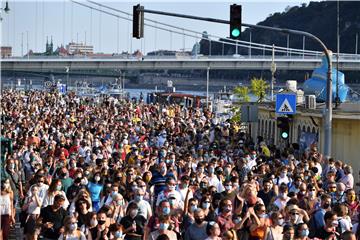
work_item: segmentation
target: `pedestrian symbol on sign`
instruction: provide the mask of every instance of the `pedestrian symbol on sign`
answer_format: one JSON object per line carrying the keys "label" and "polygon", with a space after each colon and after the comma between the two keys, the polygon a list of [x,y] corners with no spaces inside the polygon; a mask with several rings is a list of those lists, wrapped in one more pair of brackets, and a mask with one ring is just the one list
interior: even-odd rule
{"label": "pedestrian symbol on sign", "polygon": [[285,98],[279,109],[280,112],[286,113],[290,113],[294,112],[288,100],[286,99],[288,98]]}
{"label": "pedestrian symbol on sign", "polygon": [[276,95],[276,107],[275,105],[276,113],[279,114],[284,114],[288,115],[292,114],[296,114],[296,94],[290,93],[280,93]]}

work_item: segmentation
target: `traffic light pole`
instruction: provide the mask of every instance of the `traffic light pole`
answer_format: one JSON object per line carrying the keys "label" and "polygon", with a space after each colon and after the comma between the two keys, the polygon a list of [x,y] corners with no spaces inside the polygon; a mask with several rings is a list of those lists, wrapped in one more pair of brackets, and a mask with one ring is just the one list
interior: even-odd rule
{"label": "traffic light pole", "polygon": [[[319,38],[312,34],[308,32],[290,29],[273,27],[267,26],[242,23],[242,26],[247,27],[279,32],[281,33],[288,34],[299,35],[308,37],[318,42],[323,49],[327,59],[328,65],[326,91],[327,89],[326,108],[323,117],[325,121],[324,128],[324,154],[327,158],[331,156],[332,133],[331,134],[332,126],[332,78],[331,80],[332,65],[330,53],[326,46]],[[230,24],[230,21],[212,18],[208,18],[189,15],[173,13],[166,12],[141,8],[138,8],[140,12],[177,17],[211,22],[218,23],[226,24]]]}

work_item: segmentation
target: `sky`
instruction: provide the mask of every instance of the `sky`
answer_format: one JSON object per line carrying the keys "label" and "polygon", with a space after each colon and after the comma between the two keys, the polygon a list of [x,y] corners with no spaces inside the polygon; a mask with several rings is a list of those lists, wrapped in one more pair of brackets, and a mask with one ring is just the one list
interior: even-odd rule
{"label": "sky", "polygon": [[[125,14],[109,10],[104,7],[100,7],[85,0],[75,0],[94,8],[92,9],[79,5],[69,0],[59,1],[40,0],[34,1],[23,1],[13,0],[9,2],[10,12],[6,14],[1,10],[2,19],[0,31],[1,35],[1,46],[12,46],[14,56],[19,56],[26,53],[28,48],[36,52],[44,52],[47,36],[50,41],[52,35],[55,48],[61,44],[66,45],[70,42],[84,42],[94,46],[94,52],[113,53],[120,53],[124,51],[132,52],[138,49],[146,53],[150,51],[163,49],[172,50],[191,50],[196,41],[200,40],[201,32],[206,31],[210,34],[221,37],[229,37],[229,26],[224,24],[212,23],[200,21],[163,16],[145,13],[145,19],[153,19],[160,23],[148,23],[158,27],[169,28],[160,24],[164,23],[176,26],[181,30],[172,28],[172,31],[166,31],[149,26],[145,26],[144,38],[140,40],[133,39],[131,35],[132,29],[132,17]],[[277,12],[282,12],[288,6],[298,6],[302,3],[308,3],[308,0],[298,1],[294,0],[260,1],[256,0],[234,1],[235,2],[209,0],[205,1],[199,0],[195,2],[190,0],[174,1],[170,0],[164,1],[95,1],[102,4],[131,14],[133,6],[139,3],[148,9],[206,17],[229,20],[230,5],[234,3],[242,4],[242,21],[251,24],[255,24],[263,20],[271,14]],[[112,16],[95,10],[101,8],[118,16]],[[5,6],[5,0],[0,2],[3,9]],[[192,36],[183,36],[182,31]],[[186,32],[187,29],[198,33]]]}

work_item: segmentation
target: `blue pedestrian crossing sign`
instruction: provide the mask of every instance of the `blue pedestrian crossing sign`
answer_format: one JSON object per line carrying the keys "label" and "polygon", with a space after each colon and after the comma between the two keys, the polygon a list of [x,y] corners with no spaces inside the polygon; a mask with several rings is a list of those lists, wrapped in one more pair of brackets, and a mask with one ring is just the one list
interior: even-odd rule
{"label": "blue pedestrian crossing sign", "polygon": [[279,114],[287,114],[291,115],[292,114],[296,114],[296,99],[297,95],[292,93],[281,93],[276,95],[276,113]]}

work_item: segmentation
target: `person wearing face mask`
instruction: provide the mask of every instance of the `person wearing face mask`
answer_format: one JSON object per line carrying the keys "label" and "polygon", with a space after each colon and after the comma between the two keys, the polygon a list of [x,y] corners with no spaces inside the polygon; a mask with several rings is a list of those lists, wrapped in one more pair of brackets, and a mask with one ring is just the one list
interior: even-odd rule
{"label": "person wearing face mask", "polygon": [[224,188],[222,183],[219,179],[214,173],[215,173],[215,167],[213,163],[212,163],[208,165],[208,176],[206,178],[208,182],[209,186],[215,186],[217,188],[217,192],[219,192],[219,193],[224,191]]}
{"label": "person wearing face mask", "polygon": [[13,159],[10,158],[6,161],[6,165],[3,178],[9,179],[10,183],[10,186],[14,194],[15,201],[18,201],[20,197],[21,200],[24,196],[23,192],[22,179],[21,172],[17,170],[15,162]]}
{"label": "person wearing face mask", "polygon": [[61,168],[58,172],[59,179],[61,179],[62,187],[63,191],[66,192],[67,192],[68,188],[73,184],[73,179],[69,177],[69,173],[67,168],[63,167],[64,168]]}
{"label": "person wearing face mask", "polygon": [[232,203],[231,200],[227,199],[223,199],[220,201],[219,208],[220,212],[216,219],[216,222],[219,224],[222,234],[230,229],[235,228],[235,225],[232,219],[233,211]]}
{"label": "person wearing face mask", "polygon": [[317,228],[315,233],[314,236],[315,238],[322,239],[340,239],[340,235],[338,231],[337,233],[338,222],[338,218],[335,212],[331,211],[327,211],[324,216],[324,220],[325,224],[323,227]]}
{"label": "person wearing face mask", "polygon": [[97,211],[100,209],[100,195],[103,190],[103,184],[101,180],[101,177],[100,172],[96,172],[98,173],[95,173],[93,178],[91,182],[90,180],[87,186],[87,187],[89,191],[91,198],[94,210]]}
{"label": "person wearing face mask", "polygon": [[160,192],[166,189],[166,180],[169,178],[174,178],[175,180],[175,177],[172,172],[168,172],[167,170],[166,163],[164,162],[160,162],[156,171],[152,173],[152,177],[149,183],[149,187],[154,186],[154,199],[158,199],[157,198]]}
{"label": "person wearing face mask", "polygon": [[124,228],[124,232],[122,233],[126,234],[125,238],[123,239],[128,240],[141,240],[143,239],[144,231],[146,220],[143,216],[138,214],[138,205],[134,202],[130,202],[126,210],[126,216],[122,218],[120,223]]}
{"label": "person wearing face mask", "polygon": [[111,224],[109,228],[110,232],[111,236],[110,234],[110,239],[113,240],[124,240],[125,235],[126,236],[123,232],[124,232],[123,226],[119,224]]}
{"label": "person wearing face mask", "polygon": [[203,219],[205,219],[205,215],[203,210],[199,208],[195,210],[194,215],[194,223],[190,225],[186,231],[184,236],[184,240],[202,240],[206,238],[207,238],[206,228],[208,223],[208,222]]}
{"label": "person wearing face mask", "polygon": [[110,205],[109,204],[111,214],[110,215],[111,217],[110,222],[111,224],[116,223],[120,223],[121,218],[124,217],[125,213],[125,201],[123,197],[120,193],[114,193],[112,196],[113,201],[112,201]]}
{"label": "person wearing face mask", "polygon": [[326,223],[324,219],[325,214],[329,211],[331,210],[331,196],[327,194],[323,194],[321,197],[321,203],[320,208],[314,211],[312,216],[309,222],[310,236],[311,238],[314,237],[315,233],[316,233],[317,229],[324,227],[324,226]]}
{"label": "person wearing face mask", "polygon": [[74,239],[81,240],[86,240],[85,234],[79,230],[78,229],[77,219],[75,217],[67,216],[64,220],[64,232],[60,235],[59,239],[66,240],[76,240]]}
{"label": "person wearing face mask", "polygon": [[[85,222],[81,225],[80,229],[85,235],[87,240],[91,238],[91,230],[97,227],[98,223],[97,219],[97,215],[96,212],[89,212],[88,216]],[[79,222],[78,225],[80,225]]]}
{"label": "person wearing face mask", "polygon": [[267,179],[266,178],[263,182],[263,188],[259,191],[257,196],[263,200],[265,206],[270,206],[271,200],[276,196],[274,190],[272,188],[272,184],[271,180]]}
{"label": "person wearing face mask", "polygon": [[286,209],[288,213],[288,224],[294,225],[309,221],[309,219],[308,215],[305,210],[301,209],[296,205],[294,204],[290,204]]}
{"label": "person wearing face mask", "polygon": [[95,239],[108,240],[110,236],[110,234],[108,226],[106,225],[107,217],[106,213],[104,210],[100,210],[97,214],[97,225],[89,230],[90,232],[91,238],[89,239]]}
{"label": "person wearing face mask", "polygon": [[38,196],[38,185],[37,187],[36,185],[32,187],[32,190],[31,195],[26,198],[22,207],[22,211],[26,211],[27,215],[25,220],[24,218],[25,223],[21,223],[26,225],[24,227],[24,232],[26,235],[28,239],[37,238],[36,223],[37,220],[39,216],[41,207],[42,205]]}
{"label": "person wearing face mask", "polygon": [[133,202],[137,203],[139,212],[138,214],[142,216],[147,220],[152,216],[152,210],[149,202],[145,200],[144,199],[145,192],[144,191],[142,188],[138,188],[137,190],[136,188],[134,200],[129,203]]}
{"label": "person wearing face mask", "polygon": [[283,183],[287,185],[291,182],[291,179],[287,176],[288,170],[286,166],[282,166],[280,169],[280,175],[276,178],[274,183],[279,186]]}
{"label": "person wearing face mask", "polygon": [[75,179],[74,180],[73,184],[69,187],[66,193],[66,196],[70,202],[73,200],[80,190],[84,188],[85,186],[81,184],[82,178],[83,180],[82,175],[77,175]]}
{"label": "person wearing face mask", "polygon": [[186,231],[189,226],[194,223],[194,215],[195,211],[198,207],[198,200],[194,198],[190,198],[187,205],[185,203],[184,211],[184,215],[183,220],[182,222],[184,231]]}
{"label": "person wearing face mask", "polygon": [[250,235],[249,240],[262,239],[264,239],[269,226],[270,226],[270,221],[267,214],[266,213],[266,209],[264,205],[260,203],[259,203],[254,206],[254,210],[255,214],[250,220],[251,224],[250,225]]}
{"label": "person wearing face mask", "polygon": [[38,194],[40,202],[43,203],[46,195],[46,193],[49,187],[46,183],[45,185],[45,177],[43,176],[36,176],[36,184],[32,185],[29,189],[27,195],[28,196],[30,196],[32,191],[32,188],[35,186],[39,187],[38,188]]}
{"label": "person wearing face mask", "polygon": [[197,166],[196,173],[197,173],[196,176],[198,182],[200,182],[202,178],[203,179],[206,175],[205,174],[204,168],[204,164],[200,162]]}
{"label": "person wearing face mask", "polygon": [[181,200],[181,196],[179,192],[179,191],[176,190],[176,182],[175,178],[171,177],[170,177],[166,179],[166,189],[159,193],[158,198],[157,196],[156,206],[159,206],[159,203],[165,199],[169,199],[169,197],[170,195],[174,197],[181,207],[182,205],[183,207],[183,203]]}
{"label": "person wearing face mask", "polygon": [[286,185],[285,184],[281,184],[279,188],[279,193],[276,199],[273,204],[280,210],[283,210],[285,208],[286,204],[289,200],[290,198],[288,196],[288,189]]}
{"label": "person wearing face mask", "polygon": [[229,178],[228,180],[225,180],[223,186],[224,184],[225,191],[224,191],[221,193],[224,198],[232,199],[231,200],[233,203],[235,199],[237,193],[235,192],[231,182]]}
{"label": "person wearing face mask", "polygon": [[342,183],[337,183],[336,186],[336,191],[333,197],[332,202],[335,206],[335,204],[339,204],[344,203],[346,199],[345,188],[346,188],[344,184]]}
{"label": "person wearing face mask", "polygon": [[346,194],[346,196],[345,205],[348,207],[349,211],[349,215],[353,221],[356,221],[357,219],[357,215],[359,214],[360,210],[360,203],[357,198],[355,190],[351,189],[349,190],[347,190],[345,194]]}
{"label": "person wearing face mask", "polygon": [[159,239],[159,235],[160,236],[166,235],[168,238],[169,239],[173,240],[171,239],[177,240],[178,238],[176,233],[172,230],[170,230],[170,227],[171,225],[169,217],[161,216],[159,219],[159,228],[156,230],[150,233],[149,237],[144,239],[149,240],[155,240]]}
{"label": "person wearing face mask", "polygon": [[307,236],[309,236],[309,229],[306,223],[301,223],[297,225],[296,224],[295,233],[295,240],[308,240],[311,239]]}
{"label": "person wearing face mask", "polygon": [[271,221],[271,225],[267,228],[269,229],[265,237],[265,240],[274,240],[283,239],[283,231],[284,219],[283,215],[279,212],[273,212],[270,217]]}
{"label": "person wearing face mask", "polygon": [[69,202],[64,191],[62,191],[62,185],[61,180],[57,179],[54,179],[51,183],[45,195],[43,202],[42,207],[45,207],[54,203],[54,197],[57,195],[61,195],[63,196],[65,200],[63,205],[62,207],[66,210],[69,205]]}

